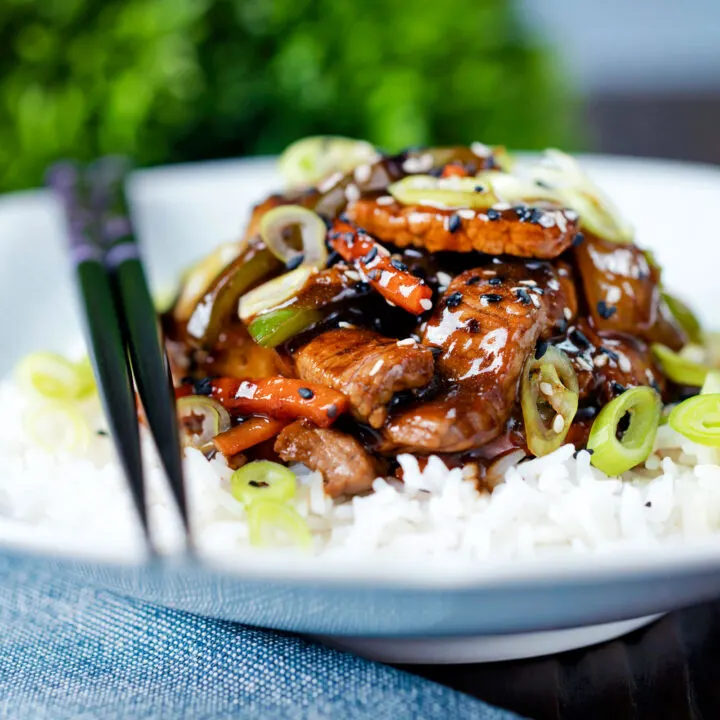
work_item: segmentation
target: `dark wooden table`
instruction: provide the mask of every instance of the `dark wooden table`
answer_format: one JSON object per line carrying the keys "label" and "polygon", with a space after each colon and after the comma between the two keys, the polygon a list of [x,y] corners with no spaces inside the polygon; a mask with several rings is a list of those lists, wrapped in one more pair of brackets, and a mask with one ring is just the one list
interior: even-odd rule
{"label": "dark wooden table", "polygon": [[653,624],[620,639],[582,650],[572,651],[544,658],[490,664],[430,666],[402,666],[407,670],[535,720],[715,720],[720,718],[720,602],[688,609],[666,616]]}

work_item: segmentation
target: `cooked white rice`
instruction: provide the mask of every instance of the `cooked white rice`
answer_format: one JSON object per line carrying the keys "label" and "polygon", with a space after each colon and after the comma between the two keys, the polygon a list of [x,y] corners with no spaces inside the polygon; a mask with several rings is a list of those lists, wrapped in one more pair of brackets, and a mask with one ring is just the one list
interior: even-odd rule
{"label": "cooked white rice", "polygon": [[[550,553],[598,553],[623,547],[648,548],[672,541],[694,541],[720,531],[720,451],[688,442],[666,425],[659,429],[655,450],[643,467],[627,474],[621,479],[611,479],[590,466],[590,454],[567,445],[548,456],[523,463],[509,471],[492,494],[481,494],[460,469],[448,470],[438,458],[432,458],[422,473],[413,455],[400,456],[405,481],[376,479],[373,494],[336,502],[324,496],[320,474],[299,471],[299,489],[295,506],[314,532],[314,555],[320,559],[376,558],[404,563],[462,559],[474,563],[492,558],[527,559]],[[105,422],[96,399],[82,409],[94,433],[81,455],[46,453],[26,435],[21,421],[28,402],[9,380],[0,384],[0,543],[29,544],[37,548],[98,553],[109,557],[136,556],[143,546],[131,500],[115,461],[110,438],[95,433]],[[213,557],[240,561],[261,552],[250,546],[243,507],[227,490],[231,471],[220,458],[209,462],[197,451],[187,450],[185,460],[194,528],[200,552]],[[157,544],[167,552],[177,549],[181,542],[178,519],[151,441],[143,437],[149,484],[150,515]]]}

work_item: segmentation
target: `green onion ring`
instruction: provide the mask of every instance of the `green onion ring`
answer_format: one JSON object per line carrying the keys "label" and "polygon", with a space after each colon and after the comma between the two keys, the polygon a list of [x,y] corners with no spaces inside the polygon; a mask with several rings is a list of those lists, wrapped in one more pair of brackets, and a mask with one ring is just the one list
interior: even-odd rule
{"label": "green onion ring", "polygon": [[652,354],[660,366],[663,372],[669,379],[678,384],[701,387],[710,369],[706,366],[683,357],[666,346],[655,342],[651,347]]}
{"label": "green onion ring", "polygon": [[295,497],[296,489],[296,475],[286,467],[277,463],[269,461],[254,461],[236,470],[231,477],[230,482],[231,493],[235,499],[244,504],[248,505],[259,500],[272,500],[282,502],[290,501]]}
{"label": "green onion ring", "polygon": [[249,537],[251,545],[266,548],[286,546],[293,546],[308,550],[312,545],[312,536],[306,522],[293,507],[276,500],[270,500],[259,499],[246,506],[246,510],[249,528]]}
{"label": "green onion ring", "polygon": [[[603,407],[593,423],[586,447],[593,452],[590,463],[609,476],[617,476],[646,460],[652,450],[661,415],[662,403],[659,394],[652,388],[643,386],[628,389]],[[620,440],[617,436],[619,424],[628,412],[630,417],[628,426]]]}
{"label": "green onion ring", "polygon": [[690,342],[696,344],[701,345],[704,341],[704,337],[701,325],[698,319],[689,306],[683,301],[675,296],[663,291],[662,297],[671,313],[679,325],[685,332]]}
{"label": "green onion ring", "polygon": [[[299,205],[283,205],[272,209],[262,216],[260,224],[260,234],[263,241],[268,248],[278,259],[287,264],[297,259],[301,259],[301,264],[319,269],[326,265],[328,256],[326,244],[326,225],[319,215],[308,209]],[[298,250],[290,246],[286,240],[285,233],[294,227],[298,227],[302,237],[302,249]]]}
{"label": "green onion ring", "polygon": [[214,399],[203,395],[189,395],[177,399],[177,412],[184,446],[192,447],[206,453],[212,451],[214,447],[212,440],[215,436],[229,429],[231,424],[231,419],[226,409]]}
{"label": "green onion ring", "polygon": [[674,430],[696,443],[707,446],[720,447],[720,393],[694,396],[677,405],[670,414],[669,423]]}

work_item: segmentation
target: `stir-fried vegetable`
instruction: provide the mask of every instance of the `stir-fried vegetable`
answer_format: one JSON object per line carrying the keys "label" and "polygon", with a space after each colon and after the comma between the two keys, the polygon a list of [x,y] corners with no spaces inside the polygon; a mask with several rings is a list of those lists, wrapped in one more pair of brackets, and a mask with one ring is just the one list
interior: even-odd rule
{"label": "stir-fried vegetable", "polygon": [[295,509],[281,501],[259,499],[246,506],[250,542],[252,546],[269,548],[287,546],[292,546],[308,550],[312,545],[312,536],[306,521],[299,515]]}
{"label": "stir-fried vegetable", "polygon": [[666,346],[655,342],[651,347],[652,353],[665,375],[674,382],[683,385],[702,386],[710,368],[674,352]]}
{"label": "stir-fried vegetable", "polygon": [[217,276],[194,309],[187,323],[188,335],[204,346],[214,344],[223,326],[236,310],[240,297],[261,280],[281,265],[271,252],[265,248],[253,248],[238,257]]}
{"label": "stir-fried vegetable", "polygon": [[238,501],[248,505],[259,500],[271,500],[281,502],[286,502],[294,498],[296,490],[296,477],[294,473],[284,466],[274,462],[264,460],[252,462],[240,468],[234,472],[230,480],[231,493]]}
{"label": "stir-fried vegetable", "polygon": [[376,150],[370,143],[339,136],[314,136],[300,139],[286,148],[279,160],[279,171],[289,186],[308,186],[316,184],[329,175],[336,172],[345,173],[364,163],[372,162],[377,156]]}
{"label": "stir-fried vegetable", "polygon": [[[263,215],[260,224],[260,234],[264,243],[276,257],[287,265],[299,263],[319,269],[325,267],[327,260],[327,251],[325,242],[326,228],[324,221],[315,213],[299,205],[281,205],[270,210]],[[288,244],[286,236],[295,228],[299,228],[302,240],[302,249],[297,249]]]}
{"label": "stir-fried vegetable", "polygon": [[702,445],[720,447],[720,394],[715,393],[695,396],[684,401],[675,407],[670,414],[669,423],[672,428],[692,441]]}
{"label": "stir-fried vegetable", "polygon": [[284,419],[307,418],[320,427],[328,427],[342,414],[348,410],[348,400],[344,395],[326,386],[301,380],[281,377],[272,377],[253,380],[241,380],[229,378],[221,378],[212,380],[212,396],[231,412],[246,414],[262,414]]}
{"label": "stir-fried vegetable", "polygon": [[413,275],[400,263],[392,259],[388,250],[376,242],[367,234],[342,221],[336,221],[330,236],[331,245],[346,261],[352,262],[364,278],[390,302],[418,316],[432,307],[432,291],[421,279]]}
{"label": "stir-fried vegetable", "polygon": [[543,456],[557,449],[564,441],[577,410],[579,393],[577,377],[568,357],[559,349],[548,346],[541,357],[530,356],[525,364],[521,381],[521,403],[528,447],[534,456]]}
{"label": "stir-fried vegetable", "polygon": [[30,405],[24,412],[22,418],[24,431],[33,442],[48,453],[75,453],[80,454],[86,450],[90,440],[90,428],[85,418],[74,403],[67,401],[61,401],[57,400]]}
{"label": "stir-fried vegetable", "polygon": [[[635,387],[627,390],[603,407],[593,423],[587,445],[588,449],[592,451],[591,463],[607,475],[617,476],[643,462],[651,453],[660,419],[662,404],[659,394],[650,387]],[[627,427],[622,430],[627,415],[629,420]]]}
{"label": "stir-fried vegetable", "polygon": [[269,312],[253,319],[248,326],[249,333],[257,343],[265,347],[275,347],[291,338],[320,321],[323,316],[320,311],[309,309],[302,309],[286,308]]}
{"label": "stir-fried vegetable", "polygon": [[213,449],[213,438],[219,434],[228,430],[231,425],[231,419],[226,409],[219,403],[211,398],[200,395],[188,395],[177,399],[177,408],[178,418],[184,445],[208,452]]}
{"label": "stir-fried vegetable", "polygon": [[247,293],[240,298],[238,311],[241,319],[246,323],[254,317],[292,301],[305,286],[316,270],[307,266],[302,266],[293,270],[263,284]]}
{"label": "stir-fried vegetable", "polygon": [[709,371],[703,384],[700,394],[704,395],[713,394],[720,394],[720,371]]}
{"label": "stir-fried vegetable", "polygon": [[212,441],[217,450],[227,457],[233,456],[247,449],[276,436],[285,426],[287,422],[268,418],[254,417],[246,420],[241,423],[218,435]]}
{"label": "stir-fried vegetable", "polygon": [[452,175],[438,178],[430,175],[410,175],[390,185],[387,191],[400,203],[406,205],[418,205],[449,209],[460,208],[483,209],[489,208],[499,200],[488,183],[483,183],[480,179],[473,177],[465,177],[453,174]]}
{"label": "stir-fried vegetable", "polygon": [[677,297],[666,292],[662,292],[662,296],[667,306],[677,322],[687,335],[690,342],[696,344],[703,344],[704,337],[701,325],[691,308],[683,301]]}
{"label": "stir-fried vegetable", "polygon": [[242,245],[238,243],[226,243],[219,246],[189,269],[183,278],[181,290],[173,309],[173,316],[177,322],[185,322],[189,319],[198,303],[222,271],[239,256],[242,251]]}
{"label": "stir-fried vegetable", "polygon": [[625,244],[633,241],[633,229],[623,218],[612,202],[590,179],[583,171],[575,159],[559,150],[551,149],[546,151],[540,162],[532,166],[527,172],[527,176],[536,183],[540,183],[550,190],[554,191],[557,200],[578,213],[582,227],[607,240]]}
{"label": "stir-fried vegetable", "polygon": [[91,367],[87,359],[74,363],[58,354],[49,352],[39,352],[25,356],[18,364],[15,369],[16,378],[19,385],[28,394],[47,400],[69,401],[82,399],[94,391],[95,385]]}

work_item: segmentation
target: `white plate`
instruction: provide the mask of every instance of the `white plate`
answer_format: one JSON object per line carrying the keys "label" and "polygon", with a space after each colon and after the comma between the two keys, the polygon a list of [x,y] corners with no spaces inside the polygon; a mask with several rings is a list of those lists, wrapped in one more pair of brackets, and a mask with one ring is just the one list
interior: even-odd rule
{"label": "white plate", "polygon": [[[346,646],[359,638],[433,638],[483,637],[474,656],[465,641],[436,646],[438,660],[522,656],[547,648],[598,640],[629,626],[614,624],[659,613],[720,595],[720,540],[698,544],[602,556],[589,563],[587,558],[569,555],[561,560],[522,561],[510,565],[393,567],[369,563],[353,565],[320,564],[297,558],[270,557],[246,563],[241,576],[229,567],[196,567],[183,563],[134,567],[32,556],[23,547],[0,549],[0,564],[40,563],[51,572],[62,572],[145,599],[197,612],[253,624],[323,635],[346,636]],[[585,166],[636,225],[638,242],[653,249],[665,270],[665,283],[692,302],[706,321],[711,322],[717,299],[716,270],[720,256],[716,217],[720,194],[720,171],[711,167],[621,158],[584,157]],[[251,205],[277,186],[277,179],[271,161],[260,159],[162,168],[136,174],[131,184],[131,196],[150,273],[156,287],[170,286],[182,268],[218,243],[239,236]],[[11,369],[18,356],[38,348],[64,349],[79,329],[63,243],[59,210],[43,191],[0,197],[0,338],[0,376]],[[407,657],[408,644],[372,648],[365,651],[390,657]],[[560,628],[584,628],[584,632],[550,638],[546,632]],[[422,645],[423,662],[433,659],[432,646]],[[516,635],[499,644],[496,635]],[[612,629],[587,629],[611,623]],[[534,633],[523,640],[518,633]]]}

